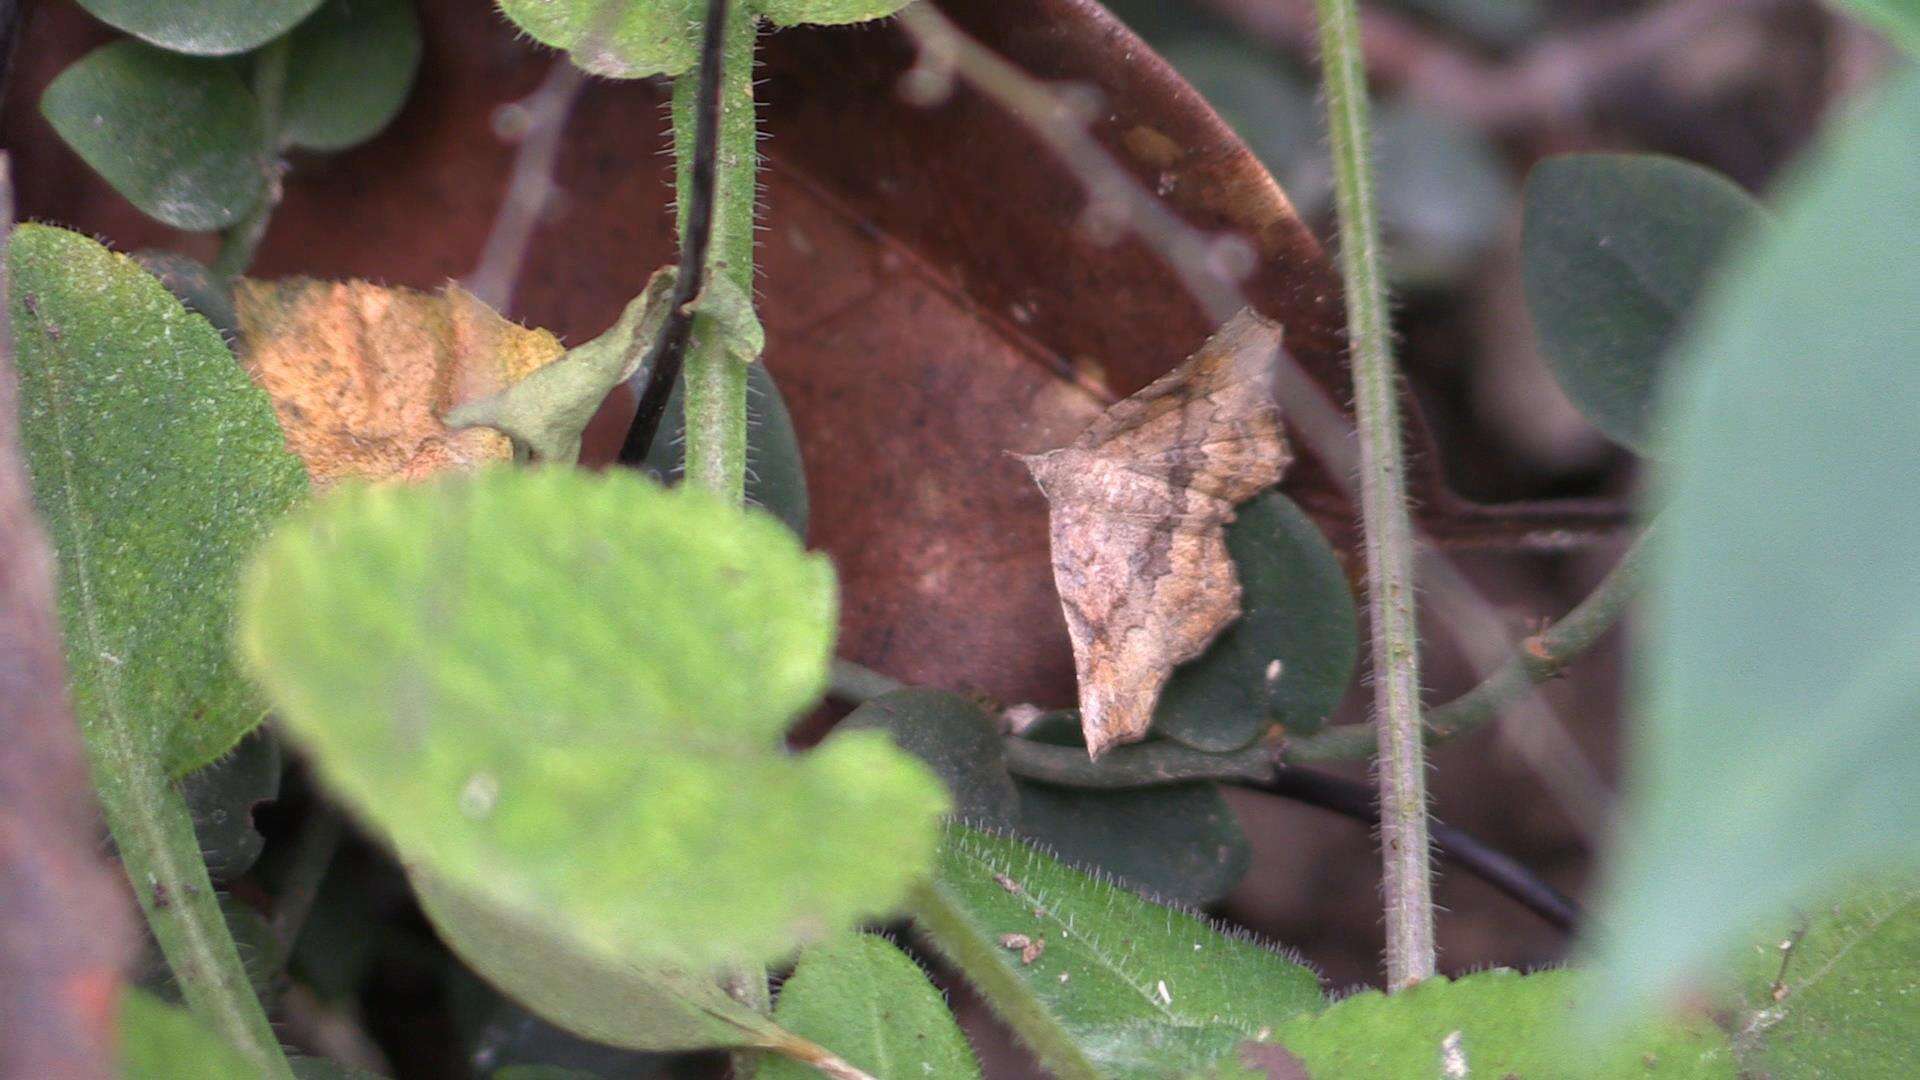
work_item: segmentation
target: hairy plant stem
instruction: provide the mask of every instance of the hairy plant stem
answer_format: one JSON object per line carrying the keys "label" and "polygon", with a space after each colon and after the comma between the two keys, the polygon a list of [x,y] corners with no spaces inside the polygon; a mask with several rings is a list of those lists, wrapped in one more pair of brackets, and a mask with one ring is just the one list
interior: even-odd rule
{"label": "hairy plant stem", "polygon": [[945,895],[937,881],[919,885],[908,902],[909,914],[920,933],[961,972],[981,994],[996,1016],[1008,1025],[1051,1075],[1061,1080],[1098,1080],[1100,1074],[1077,1044],[1012,967],[1007,952],[988,931],[975,924],[962,907]]}
{"label": "hairy plant stem", "polygon": [[223,232],[221,246],[210,269],[216,278],[224,280],[239,277],[251,263],[282,194],[281,128],[287,71],[291,42],[290,36],[283,36],[261,48],[253,63],[252,86],[260,121],[260,150],[266,183],[260,199],[242,220]]}
{"label": "hairy plant stem", "polygon": [[1360,456],[1360,489],[1369,603],[1378,754],[1377,769],[1386,928],[1387,985],[1392,993],[1434,976],[1436,963],[1425,771],[1419,695],[1419,648],[1415,606],[1414,536],[1407,503],[1401,421],[1370,167],[1366,88],[1355,0],[1317,0],[1323,81],[1333,162]]}
{"label": "hairy plant stem", "polygon": [[[687,76],[674,80],[672,106],[674,142],[677,158],[678,221],[683,247],[688,243],[696,201],[685,196],[695,185],[701,158],[696,152],[703,83],[717,79],[717,148],[712,162],[711,242],[705,269],[709,277],[726,276],[747,296],[752,296],[757,173],[757,119],[752,80],[757,18],[748,5],[711,0],[720,17],[717,73],[706,75],[707,64],[703,61],[700,77]],[[685,363],[686,480],[735,503],[743,501],[746,460],[746,367],[727,350],[722,334],[709,315],[695,315]]]}
{"label": "hairy plant stem", "polygon": [[87,741],[94,780],[106,818],[134,892],[188,1007],[255,1065],[263,1076],[286,1080],[293,1075],[251,984],[219,905],[201,853],[184,796],[110,709],[88,724]]}

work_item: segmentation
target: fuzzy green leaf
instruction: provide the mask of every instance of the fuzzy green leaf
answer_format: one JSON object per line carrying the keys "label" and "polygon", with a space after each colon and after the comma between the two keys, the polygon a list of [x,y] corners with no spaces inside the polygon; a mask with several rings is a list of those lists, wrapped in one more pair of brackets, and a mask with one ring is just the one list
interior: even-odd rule
{"label": "fuzzy green leaf", "polygon": [[251,868],[264,849],[265,839],[255,826],[254,808],[279,798],[282,762],[279,743],[270,731],[261,727],[240,741],[231,753],[182,777],[180,786],[193,820],[194,831],[211,879],[217,883],[231,881]]}
{"label": "fuzzy green leaf", "polygon": [[1732,1080],[1738,1073],[1727,1037],[1707,1018],[1646,1026],[1604,1046],[1587,1043],[1566,1030],[1579,993],[1587,984],[1580,975],[1566,970],[1526,974],[1496,969],[1455,980],[1436,978],[1391,996],[1373,990],[1355,994],[1316,1014],[1293,1018],[1274,1029],[1273,1038],[1303,1062],[1313,1080],[1343,1080],[1350,1077],[1576,1077],[1589,1080]]}
{"label": "fuzzy green leaf", "polygon": [[1782,967],[1782,950],[1772,941],[1761,951],[1745,992],[1745,1011],[1737,1026],[1734,1040],[1744,1066],[1753,1076],[1782,1080],[1831,1076],[1852,1078],[1901,1077],[1913,1072],[1915,1048],[1920,1046],[1920,882],[1908,881],[1853,890],[1837,901],[1820,904],[1775,941],[1790,942]]}
{"label": "fuzzy green leaf", "polygon": [[233,341],[239,337],[239,325],[232,295],[226,282],[216,279],[208,267],[192,257],[164,250],[144,249],[134,252],[133,257],[143,269],[152,274],[191,312],[207,319],[224,340]]}
{"label": "fuzzy green leaf", "polygon": [[1057,852],[1062,858],[1112,874],[1122,883],[1174,902],[1200,904],[1219,901],[1240,881],[1251,864],[1251,849],[1234,813],[1215,783],[1191,783],[1122,790],[1076,789],[1020,780],[1020,833]]}
{"label": "fuzzy green leaf", "polygon": [[589,950],[619,960],[697,967],[777,957],[808,940],[892,910],[929,865],[946,799],[935,776],[873,732],[845,734],[798,758],[783,752],[784,729],[824,688],[836,598],[831,569],[769,515],[731,509],[701,490],[662,488],[632,473],[500,468],[412,487],[352,488],[322,500],[276,535],[254,567],[242,597],[241,646],[250,667],[270,692],[289,735],[314,757],[321,776],[414,865],[513,914],[564,921]]}
{"label": "fuzzy green leaf", "polygon": [[[852,1065],[878,1077],[923,1078],[927,1080],[977,1080],[981,1070],[943,998],[914,961],[885,939],[868,934],[851,934],[808,948],[782,987],[773,1019],[788,1031],[828,1048]],[[814,1080],[820,1074],[791,1060],[777,1059],[764,1063],[757,1074],[760,1080]]]}
{"label": "fuzzy green leaf", "polygon": [[420,25],[411,0],[331,0],[295,30],[291,39],[281,120],[282,136],[292,145],[319,151],[338,151],[367,141],[384,129],[398,113],[412,85],[421,57]]}
{"label": "fuzzy green leaf", "polygon": [[[527,0],[498,0],[501,11],[536,41],[568,51],[574,63],[592,74],[621,78],[683,74],[694,66],[699,55],[705,0]],[[888,16],[912,0],[740,0],[744,5],[778,25],[855,23]]]}
{"label": "fuzzy green leaf", "polygon": [[286,33],[315,10],[322,0],[79,0],[81,6],[108,24],[172,52],[204,56],[226,56],[250,51]]}
{"label": "fuzzy green leaf", "polygon": [[304,470],[286,450],[267,396],[251,384],[210,324],[186,310],[135,262],[72,232],[30,224],[17,229],[12,242],[13,322],[19,356],[23,436],[38,506],[59,558],[60,604],[75,708],[91,746],[109,724],[176,777],[222,755],[259,722],[265,708],[230,659],[227,630],[239,566],[270,525],[307,491]]}
{"label": "fuzzy green leaf", "polygon": [[885,732],[903,749],[927,763],[948,786],[954,797],[954,815],[967,823],[1010,828],[1019,820],[1019,794],[1005,764],[1000,733],[994,717],[977,701],[953,692],[926,688],[911,688],[884,694],[861,705],[838,725],[836,731],[877,730]]}
{"label": "fuzzy green leaf", "polygon": [[62,139],[121,194],[156,220],[182,229],[203,231],[224,228],[240,220],[264,194],[268,170],[261,148],[257,105],[230,63],[174,55],[137,42],[121,41],[99,47],[65,69],[43,92],[40,109]]}
{"label": "fuzzy green leaf", "polygon": [[1725,279],[1684,350],[1679,379],[1666,396],[1669,461],[1654,496],[1664,506],[1650,555],[1630,791],[1597,924],[1606,926],[1603,1016],[1656,999],[1796,901],[1869,864],[1920,862],[1920,619],[1920,501],[1912,497],[1920,463],[1920,204],[1920,74],[1909,71],[1849,118],[1788,184],[1778,225]]}
{"label": "fuzzy green leaf", "polygon": [[785,26],[808,24],[828,25],[858,23],[886,17],[907,6],[913,0],[748,0],[754,8],[775,24]]}
{"label": "fuzzy green leaf", "polygon": [[1275,723],[1297,735],[1317,731],[1350,688],[1358,653],[1357,620],[1352,592],[1340,563],[1317,526],[1285,496],[1271,491],[1242,506],[1225,535],[1242,589],[1242,614],[1200,657],[1176,669],[1154,710],[1154,733],[1208,752],[1225,752],[1246,747]]}
{"label": "fuzzy green leaf", "polygon": [[1668,351],[1682,331],[1717,265],[1740,239],[1761,229],[1766,216],[1757,202],[1720,174],[1679,160],[1648,154],[1574,154],[1550,159],[1533,168],[1526,185],[1523,241],[1524,283],[1535,330],[1547,362],[1568,396],[1595,426],[1620,443],[1647,453],[1653,392]]}
{"label": "fuzzy green leaf", "polygon": [[150,992],[129,988],[121,992],[119,1004],[119,1026],[122,1080],[204,1080],[208,1077],[243,1077],[257,1074],[252,1065],[185,1009],[169,1005]]}
{"label": "fuzzy green leaf", "polygon": [[448,947],[481,976],[552,1023],[595,1042],[633,1050],[676,1050],[770,1045],[778,1030],[767,1018],[726,995],[716,979],[690,974],[685,970],[612,961],[597,955],[573,937],[564,921],[522,917],[443,884],[430,874],[414,873],[411,879],[423,909]]}
{"label": "fuzzy green leaf", "polygon": [[[1323,1003],[1317,975],[1296,960],[1249,939],[1219,931],[1199,917],[1154,903],[1065,865],[1020,842],[957,826],[949,826],[937,886],[980,935],[1003,944],[1003,965],[1018,976],[1104,1072],[1123,1077],[1158,1077],[1206,1073],[1204,1046],[1221,1054],[1292,1017],[1319,1009]],[[1030,959],[1020,940],[1041,945]],[[1155,1046],[1171,1048],[1166,1056],[1153,1053]]]}

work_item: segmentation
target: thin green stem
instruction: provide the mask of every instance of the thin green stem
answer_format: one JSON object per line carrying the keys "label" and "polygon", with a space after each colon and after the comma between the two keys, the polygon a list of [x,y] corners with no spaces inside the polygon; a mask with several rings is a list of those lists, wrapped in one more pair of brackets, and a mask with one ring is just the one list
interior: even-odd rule
{"label": "thin green stem", "polygon": [[1433,976],[1436,965],[1427,803],[1419,695],[1419,648],[1415,606],[1414,537],[1407,501],[1398,399],[1370,166],[1366,87],[1355,0],[1317,0],[1320,48],[1334,171],[1360,454],[1360,483],[1375,690],[1388,989],[1396,992]]}
{"label": "thin green stem", "polygon": [[221,246],[210,269],[217,279],[231,279],[243,273],[251,263],[282,193],[281,128],[291,38],[284,36],[261,48],[253,60],[252,88],[258,111],[261,161],[265,176],[265,185],[261,197],[242,220],[223,232]]}
{"label": "thin green stem", "polygon": [[[1592,647],[1623,615],[1642,585],[1651,529],[1642,533],[1615,566],[1581,602],[1549,628],[1522,641],[1515,654],[1479,684],[1452,701],[1428,711],[1424,720],[1428,744],[1443,742],[1482,727],[1540,683],[1559,674],[1569,662]],[[1371,724],[1351,724],[1332,727],[1288,744],[1283,755],[1288,762],[1301,763],[1362,759],[1373,753],[1378,742]]]}
{"label": "thin green stem", "polygon": [[105,815],[136,896],[188,1007],[257,1066],[263,1076],[287,1080],[293,1075],[250,982],[208,876],[184,797],[116,717],[103,717],[91,727],[88,742],[96,784]]}
{"label": "thin green stem", "polygon": [[[752,79],[757,26],[751,5],[736,2],[727,11],[720,54],[718,148],[707,276],[728,276],[744,295],[752,296],[757,165],[757,120]],[[708,315],[696,315],[685,365],[686,480],[737,503],[743,500],[746,462],[746,367],[729,352],[719,326]],[[674,142],[678,159],[679,229],[684,244],[689,231],[691,203],[684,194],[692,188],[701,81],[691,75],[674,80],[672,107]]]}
{"label": "thin green stem", "polygon": [[1098,1080],[1100,1073],[1022,977],[1012,967],[1007,952],[990,933],[976,925],[961,906],[946,896],[938,882],[919,885],[909,901],[909,913],[916,927],[942,955],[958,967],[999,1018],[1007,1024],[1057,1080]]}

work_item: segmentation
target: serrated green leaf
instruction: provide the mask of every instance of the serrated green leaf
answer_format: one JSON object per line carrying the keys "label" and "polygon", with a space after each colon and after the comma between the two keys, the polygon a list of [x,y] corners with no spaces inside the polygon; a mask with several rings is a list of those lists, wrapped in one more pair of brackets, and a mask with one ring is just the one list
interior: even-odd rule
{"label": "serrated green leaf", "polygon": [[148,992],[129,987],[120,993],[118,1026],[123,1080],[204,1080],[208,1077],[241,1077],[255,1075],[253,1065],[186,1010],[168,1004]]}
{"label": "serrated green leaf", "polygon": [[172,52],[204,56],[226,56],[250,51],[289,31],[314,11],[322,0],[78,0],[82,7],[108,24]]}
{"label": "serrated green leaf", "polygon": [[[849,1063],[877,1077],[924,1078],[928,1080],[977,1080],[981,1070],[944,1000],[915,962],[886,940],[869,934],[851,934],[808,948],[781,990],[773,1019],[786,1030],[827,1048]],[[762,1064],[758,1080],[814,1080],[819,1074],[811,1068],[784,1058]]]}
{"label": "serrated green leaf", "polygon": [[1240,507],[1225,535],[1242,590],[1242,615],[1199,658],[1176,669],[1154,710],[1154,733],[1208,752],[1226,752],[1246,747],[1275,723],[1294,734],[1310,734],[1321,727],[1351,685],[1358,652],[1357,621],[1352,592],[1338,559],[1316,525],[1285,496],[1271,491]]}
{"label": "serrated green leaf", "polygon": [[1741,189],[1715,172],[1680,160],[1649,154],[1574,154],[1549,159],[1535,166],[1526,183],[1522,249],[1525,290],[1535,332],[1549,366],[1573,403],[1608,437],[1645,454],[1654,444],[1649,426],[1654,388],[1669,350],[1682,333],[1717,265],[1745,237],[1764,227],[1765,211]]}
{"label": "serrated green leaf", "polygon": [[675,968],[624,963],[604,957],[576,938],[564,921],[524,917],[448,886],[430,874],[415,872],[410,877],[423,910],[449,948],[478,974],[550,1022],[597,1043],[635,1050],[670,1050],[764,1046],[774,1042],[779,1029],[765,1017],[728,996],[715,979]]}
{"label": "serrated green leaf", "polygon": [[266,729],[256,729],[224,756],[183,776],[180,784],[210,878],[217,883],[231,881],[250,870],[264,849],[265,839],[255,826],[253,808],[279,798],[282,760],[278,740]]}
{"label": "serrated green leaf", "polygon": [[776,958],[803,942],[891,910],[929,864],[947,797],[930,771],[874,733],[838,735],[803,757],[784,753],[784,729],[824,688],[836,604],[831,569],[769,515],[734,509],[698,489],[664,489],[626,470],[594,475],[558,469],[494,469],[411,487],[351,488],[319,501],[275,536],[251,572],[241,602],[241,649],[293,738],[315,759],[320,776],[418,868],[513,914],[563,920],[590,950],[621,960],[697,967]]}
{"label": "serrated green leaf", "polygon": [[1455,980],[1436,978],[1389,996],[1375,990],[1352,995],[1317,1014],[1297,1017],[1279,1025],[1271,1036],[1304,1063],[1312,1080],[1342,1080],[1349,1077],[1419,1077],[1470,1076],[1604,1080],[1680,1078],[1687,1080],[1732,1080],[1738,1072],[1727,1037],[1707,1018],[1644,1026],[1602,1046],[1569,1035],[1568,1024],[1586,980],[1570,970],[1525,974],[1497,969]]}
{"label": "serrated green leaf", "polygon": [[[568,51],[574,63],[590,73],[617,78],[681,75],[693,67],[699,56],[705,0],[497,0],[501,11],[537,42]],[[856,23],[892,14],[912,0],[740,0],[744,6],[780,25]]]}
{"label": "serrated green leaf", "polygon": [[1920,882],[1908,881],[1853,890],[1838,900],[1820,904],[1777,939],[1790,943],[1783,968],[1781,949],[1771,943],[1761,951],[1744,992],[1745,1009],[1736,1026],[1734,1044],[1748,1073],[1764,1080],[1794,1080],[1830,1076],[1863,1080],[1911,1076],[1920,1042]]}
{"label": "serrated green leaf", "polygon": [[[1006,963],[1099,1065],[1119,1076],[1170,1076],[1179,1071],[1140,1072],[1143,1049],[1161,1045],[1183,1048],[1171,1060],[1190,1073],[1197,1068],[1194,1047],[1225,1048],[1234,1038],[1250,1039],[1291,1017],[1319,1009],[1323,1003],[1317,976],[1297,961],[1249,939],[1220,932],[1199,917],[1153,903],[1073,869],[1017,841],[951,825],[941,853],[939,888],[981,934],[1006,944]],[[1022,940],[1041,944],[1030,960],[1018,943]]]}
{"label": "serrated green leaf", "polygon": [[38,507],[53,540],[59,563],[60,604],[74,704],[91,748],[109,725],[177,777],[228,751],[264,714],[262,702],[234,668],[226,634],[239,564],[284,510],[305,496],[305,472],[286,450],[267,397],[250,383],[209,323],[189,313],[137,264],[76,233],[30,224],[16,229],[12,244],[12,315],[19,358],[23,438]]}
{"label": "serrated green leaf", "polygon": [[[801,536],[806,534],[809,512],[809,496],[797,435],[780,389],[765,365],[756,363],[747,368],[748,412],[746,502],[771,512]],[[662,478],[679,478],[684,471],[685,443],[684,372],[670,393],[656,437],[645,459],[645,466]]]}
{"label": "serrated green leaf", "polygon": [[1908,71],[1840,128],[1788,185],[1778,226],[1728,274],[1682,354],[1679,379],[1667,394],[1671,458],[1654,495],[1664,507],[1650,556],[1647,601],[1639,642],[1637,721],[1626,807],[1596,924],[1610,927],[1604,949],[1607,1016],[1654,999],[1800,898],[1879,860],[1911,865],[1920,859],[1920,724],[1915,723],[1920,692],[1920,567],[1920,501],[1910,497],[1920,467],[1920,220],[1920,156],[1911,151],[1920,123],[1920,76]]}
{"label": "serrated green leaf", "polygon": [[886,693],[865,703],[841,721],[836,731],[875,730],[887,733],[904,750],[930,765],[954,795],[954,815],[970,824],[1012,828],[1019,818],[1019,794],[1006,767],[1000,733],[994,717],[978,702],[963,695],[930,688],[912,688]]}
{"label": "serrated green leaf", "polygon": [[399,112],[414,81],[421,55],[420,25],[411,0],[330,0],[293,32],[288,53],[285,95],[281,116],[281,135],[292,145],[319,151],[338,151],[369,140],[386,127]]}
{"label": "serrated green leaf", "polygon": [[269,168],[262,150],[257,105],[231,64],[174,55],[137,42],[121,41],[99,47],[65,69],[43,92],[40,110],[64,141],[119,192],[142,211],[167,225],[198,231],[220,229],[238,222],[263,197]]}

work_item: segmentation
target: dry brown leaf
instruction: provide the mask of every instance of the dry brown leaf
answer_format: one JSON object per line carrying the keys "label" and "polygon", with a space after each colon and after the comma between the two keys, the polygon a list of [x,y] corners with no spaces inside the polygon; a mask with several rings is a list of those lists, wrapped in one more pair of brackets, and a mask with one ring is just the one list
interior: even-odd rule
{"label": "dry brown leaf", "polygon": [[250,374],[271,396],[290,449],[305,462],[317,490],[344,478],[417,480],[444,470],[512,457],[507,437],[488,429],[450,431],[441,419],[451,408],[496,392],[558,358],[565,350],[550,332],[518,326],[454,284],[435,294],[359,281],[334,282],[292,278],[275,281],[241,280],[234,289],[242,358]]}
{"label": "dry brown leaf", "polygon": [[1250,308],[1237,314],[1180,367],[1110,408],[1068,447],[1024,458],[1049,503],[1053,572],[1071,637],[1077,669],[1083,732],[1090,755],[1145,737],[1158,696],[1175,666],[1197,656],[1240,612],[1240,587],[1223,537],[1236,505],[1277,482],[1290,459],[1270,385],[1282,328]]}

